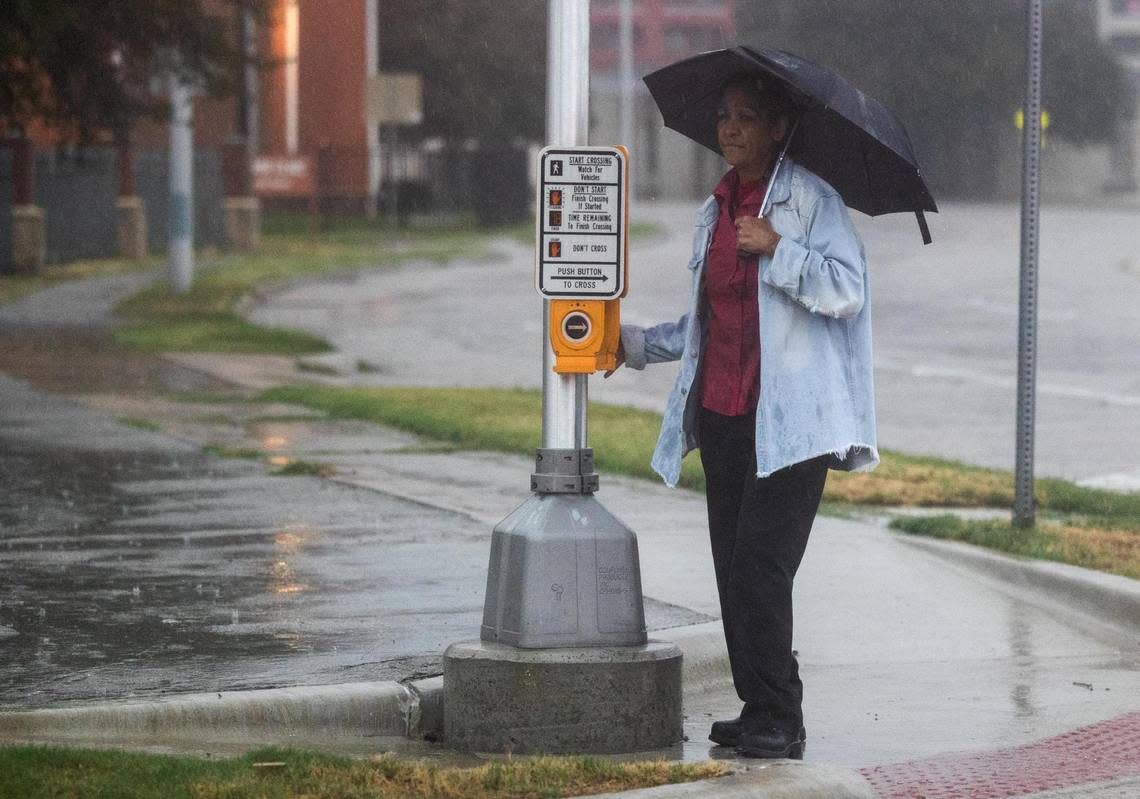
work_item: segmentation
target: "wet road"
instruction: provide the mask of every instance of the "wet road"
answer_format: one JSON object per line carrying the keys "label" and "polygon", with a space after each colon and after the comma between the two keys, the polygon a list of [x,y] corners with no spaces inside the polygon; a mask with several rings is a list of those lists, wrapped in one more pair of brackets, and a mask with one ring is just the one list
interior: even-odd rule
{"label": "wet road", "polygon": [[259,464],[210,457],[191,446],[38,393],[0,375],[0,669],[0,705],[34,707],[62,700],[406,677],[422,669],[432,672],[446,643],[477,628],[481,614],[487,531],[473,519],[315,478],[271,476]]}
{"label": "wet road", "polygon": [[[431,473],[417,477],[418,491],[410,501],[392,493],[387,469],[396,461],[418,464],[426,455],[418,438],[365,424],[296,417],[303,409],[238,402],[186,404],[153,397],[85,396],[103,412],[41,393],[0,373],[0,699],[0,707],[39,707],[77,700],[410,678],[439,673],[442,652],[452,641],[477,637],[481,620],[491,526],[486,517],[453,511],[434,497]],[[270,468],[298,460],[314,463],[330,459],[351,469],[358,485],[314,477],[273,475]],[[646,598],[646,622],[654,629],[709,620],[711,616]],[[484,497],[496,521],[525,498],[526,469],[521,467],[505,492]],[[264,462],[206,455],[202,445],[265,453]],[[157,419],[167,436],[116,421],[115,416]],[[378,477],[359,487],[378,468]]]}

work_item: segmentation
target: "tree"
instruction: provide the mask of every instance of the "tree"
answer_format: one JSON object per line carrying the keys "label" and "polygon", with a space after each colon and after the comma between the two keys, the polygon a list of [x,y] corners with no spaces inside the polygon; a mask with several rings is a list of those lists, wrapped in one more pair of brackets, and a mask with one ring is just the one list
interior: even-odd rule
{"label": "tree", "polygon": [[[833,66],[892,108],[906,125],[933,187],[941,195],[991,196],[997,183],[994,168],[1003,139],[1012,135],[1013,116],[1024,100],[1025,5],[1017,0],[782,0],[775,15],[757,4],[741,3],[737,14],[741,40],[789,50]],[[1104,141],[1110,135],[1125,93],[1123,71],[1097,38],[1092,4],[1081,0],[1051,0],[1045,11],[1043,100],[1053,122],[1048,134],[1080,144]]]}
{"label": "tree", "polygon": [[77,133],[81,141],[90,140],[97,130],[108,129],[122,133],[138,115],[162,116],[166,103],[149,92],[149,80],[160,68],[177,70],[215,96],[230,92],[235,87],[243,57],[238,39],[235,7],[245,4],[263,19],[268,13],[270,0],[223,0],[210,4],[197,0],[6,0],[0,4],[0,118],[9,125],[22,126],[37,118]]}

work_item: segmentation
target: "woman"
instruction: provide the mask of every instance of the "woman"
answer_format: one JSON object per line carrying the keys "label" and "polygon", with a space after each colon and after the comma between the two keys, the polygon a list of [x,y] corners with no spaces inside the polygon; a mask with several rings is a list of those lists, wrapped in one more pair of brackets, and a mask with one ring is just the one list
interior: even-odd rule
{"label": "woman", "polygon": [[[867,470],[878,464],[874,421],[870,327],[863,248],[841,198],[825,181],[785,158],[773,176],[795,109],[783,94],[744,75],[723,85],[716,124],[720,147],[731,168],[698,213],[690,268],[693,273],[689,310],[679,321],[646,328],[623,326],[619,360],[638,370],[653,362],[681,360],[652,464],[670,486],[677,484],[682,456],[698,446],[705,474],[711,543],[727,647],[736,690],[744,705],[738,719],[713,723],[710,739],[750,757],[802,757],[806,739],[802,711],[802,687],[792,646],[792,587],[820,500],[828,469]],[[770,181],[769,208],[760,209]]]}

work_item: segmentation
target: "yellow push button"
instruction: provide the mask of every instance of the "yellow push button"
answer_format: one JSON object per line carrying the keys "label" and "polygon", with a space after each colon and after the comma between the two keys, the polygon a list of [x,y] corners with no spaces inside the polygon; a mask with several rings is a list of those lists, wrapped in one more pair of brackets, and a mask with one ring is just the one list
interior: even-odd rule
{"label": "yellow push button", "polygon": [[555,356],[554,371],[558,373],[588,373],[615,368],[617,350],[620,337],[620,300],[553,300],[550,304],[550,326],[549,333]]}

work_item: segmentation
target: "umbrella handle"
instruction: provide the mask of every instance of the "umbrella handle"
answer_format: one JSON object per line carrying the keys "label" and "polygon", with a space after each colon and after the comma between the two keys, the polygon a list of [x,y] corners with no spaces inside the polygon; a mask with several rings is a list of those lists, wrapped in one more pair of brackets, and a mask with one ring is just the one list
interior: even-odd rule
{"label": "umbrella handle", "polygon": [[924,245],[932,244],[932,239],[926,218],[922,209],[915,210],[915,213]]}
{"label": "umbrella handle", "polygon": [[792,125],[776,163],[763,198],[758,215],[758,217],[764,217],[769,209],[769,201],[774,184],[780,168],[785,159],[792,140],[798,127],[801,118],[797,117]]}

